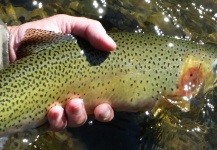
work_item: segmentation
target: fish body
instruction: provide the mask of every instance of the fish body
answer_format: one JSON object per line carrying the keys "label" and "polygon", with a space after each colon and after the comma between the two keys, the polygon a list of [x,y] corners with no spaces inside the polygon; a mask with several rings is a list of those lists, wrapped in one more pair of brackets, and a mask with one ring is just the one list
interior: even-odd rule
{"label": "fish body", "polygon": [[[66,102],[72,98],[77,97],[84,99],[85,107],[89,113],[92,113],[95,106],[101,103],[109,103],[115,110],[128,111],[150,111],[155,107],[160,99],[177,102],[176,100],[190,98],[201,91],[201,87],[208,89],[212,86],[215,78],[217,51],[217,46],[208,44],[202,45],[182,40],[178,40],[171,38],[152,35],[129,33],[118,33],[110,34],[117,44],[117,49],[111,53],[96,50],[85,41],[81,39],[68,35],[58,34],[52,32],[37,30],[30,31],[26,33],[26,38],[23,43],[18,52],[18,57],[24,57],[0,72],[0,131],[2,134],[26,130],[29,128],[34,128],[42,124],[46,121],[46,115],[49,109],[56,105],[60,105],[64,106]],[[188,106],[180,104],[179,107],[186,111]],[[29,54],[34,50],[34,54]],[[26,54],[27,56],[21,56]]]}

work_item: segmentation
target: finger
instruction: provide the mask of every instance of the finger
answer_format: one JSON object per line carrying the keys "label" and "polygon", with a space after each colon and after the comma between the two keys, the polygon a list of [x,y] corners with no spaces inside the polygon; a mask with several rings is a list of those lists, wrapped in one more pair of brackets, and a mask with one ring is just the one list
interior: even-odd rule
{"label": "finger", "polygon": [[65,108],[67,116],[68,124],[69,127],[77,127],[82,125],[86,122],[87,118],[87,115],[83,104],[83,100],[78,98],[70,100],[68,103],[67,103]]}
{"label": "finger", "polygon": [[47,115],[48,120],[50,124],[50,129],[56,131],[56,130],[60,130],[65,128],[67,124],[66,118],[64,113],[64,109],[60,106],[56,106],[52,107],[49,111]]}
{"label": "finger", "polygon": [[101,24],[101,23],[95,20],[85,18],[81,17],[74,17],[66,15],[57,15],[56,18],[56,22],[62,32],[65,33],[76,35],[77,35],[86,39],[90,42],[92,46],[93,46],[97,49],[101,50],[110,51],[114,50],[116,48],[116,44],[115,43],[110,36],[108,36],[105,30]]}
{"label": "finger", "polygon": [[110,105],[105,103],[103,104],[101,104],[96,107],[94,111],[95,118],[99,121],[103,122],[107,122],[112,120],[114,117],[114,112]]}

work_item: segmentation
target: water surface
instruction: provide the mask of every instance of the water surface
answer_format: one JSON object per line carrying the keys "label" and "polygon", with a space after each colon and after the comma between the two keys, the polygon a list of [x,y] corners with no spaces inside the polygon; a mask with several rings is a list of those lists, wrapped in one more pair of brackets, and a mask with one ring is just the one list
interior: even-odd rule
{"label": "water surface", "polygon": [[[201,43],[208,42],[217,43],[217,0],[192,0],[188,1],[172,0],[125,0],[121,1],[109,0],[51,0],[35,1],[23,0],[19,1],[13,0],[2,0],[0,3],[0,17],[9,25],[19,25],[23,23],[43,18],[57,14],[66,14],[74,16],[82,16],[98,20],[101,22],[108,32],[120,32],[124,31],[142,33],[152,33],[164,36],[165,35],[178,38],[183,38]],[[137,114],[125,113],[118,113],[113,121],[109,123],[100,123],[91,119],[82,127],[74,129],[67,129],[71,132],[63,132],[55,134],[51,133],[39,136],[37,132],[33,132],[29,134],[19,134],[11,137],[5,149],[27,149],[31,150],[36,149],[76,149],[100,150],[121,149],[127,150],[144,149],[173,149],[184,149],[208,149],[212,150],[217,149],[217,141],[215,140],[217,135],[216,118],[216,97],[214,93],[207,95],[212,101],[207,103],[203,108],[204,112],[200,110],[196,110],[189,113],[185,114],[176,109],[166,111],[161,114],[158,119],[149,118],[144,114],[145,117],[138,122],[136,118]],[[206,129],[206,131],[202,131],[199,129]],[[184,129],[179,126],[185,126]],[[212,111],[211,104],[214,108]]]}

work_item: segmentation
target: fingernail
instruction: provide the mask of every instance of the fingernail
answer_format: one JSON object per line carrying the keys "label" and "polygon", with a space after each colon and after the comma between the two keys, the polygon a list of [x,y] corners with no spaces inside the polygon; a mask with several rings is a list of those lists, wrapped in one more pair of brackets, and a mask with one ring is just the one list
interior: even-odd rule
{"label": "fingernail", "polygon": [[103,119],[101,120],[105,121],[109,119],[107,118],[109,118],[111,114],[111,110],[109,109],[104,113],[99,116]]}

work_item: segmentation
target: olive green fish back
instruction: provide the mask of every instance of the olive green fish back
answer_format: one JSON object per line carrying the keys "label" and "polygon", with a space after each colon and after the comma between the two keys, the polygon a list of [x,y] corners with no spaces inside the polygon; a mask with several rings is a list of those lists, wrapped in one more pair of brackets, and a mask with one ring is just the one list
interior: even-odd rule
{"label": "olive green fish back", "polygon": [[[181,68],[187,56],[191,54],[201,58],[209,63],[215,60],[216,56],[216,47],[210,46],[206,47],[185,41],[151,35],[128,33],[116,33],[110,35],[116,42],[118,46],[114,52],[104,52],[96,50],[88,43],[82,39],[76,38],[70,35],[57,34],[50,32],[32,40],[35,35],[31,36],[25,40],[18,55],[21,59],[17,61],[8,68],[0,72],[0,112],[0,131],[6,133],[18,131],[36,127],[46,121],[46,113],[53,105],[60,105],[64,106],[66,101],[74,97],[78,97],[83,98],[88,113],[92,113],[94,107],[100,103],[106,102],[111,104],[114,109],[126,111],[149,111],[154,107],[157,100],[162,98],[162,92],[171,93],[177,90],[177,84]],[[29,55],[33,50],[35,54]]]}

